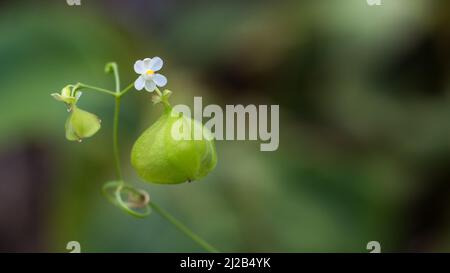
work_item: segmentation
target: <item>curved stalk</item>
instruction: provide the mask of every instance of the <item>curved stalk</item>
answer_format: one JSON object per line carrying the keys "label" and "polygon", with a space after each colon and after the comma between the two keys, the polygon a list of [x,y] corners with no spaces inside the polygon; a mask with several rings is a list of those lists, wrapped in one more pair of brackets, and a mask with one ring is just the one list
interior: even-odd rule
{"label": "curved stalk", "polygon": [[158,213],[170,223],[189,238],[195,242],[208,252],[214,253],[218,253],[219,251],[193,232],[169,213],[168,212],[157,205],[152,201],[150,205],[154,211]]}

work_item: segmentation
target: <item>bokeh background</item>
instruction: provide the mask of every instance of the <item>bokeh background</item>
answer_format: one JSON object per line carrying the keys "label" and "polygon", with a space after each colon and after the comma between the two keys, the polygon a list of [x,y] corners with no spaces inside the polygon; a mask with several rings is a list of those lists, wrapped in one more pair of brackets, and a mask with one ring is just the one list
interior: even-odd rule
{"label": "bokeh background", "polygon": [[103,128],[95,137],[80,143],[66,141],[64,135],[65,107],[49,96],[69,83],[83,82],[113,89],[113,79],[102,71],[106,62],[115,61],[119,64],[123,85],[135,80],[134,62],[145,57],[160,56],[166,61],[162,72],[168,77],[173,103],[193,104],[193,96],[203,96],[204,104],[280,104],[280,146],[276,152],[259,152],[259,141],[217,141],[219,162],[215,171],[202,181],[172,186],[150,185],[139,180],[129,163],[129,153],[134,139],[160,115],[161,109],[152,105],[150,95],[133,93],[124,99],[120,124],[121,154],[127,181],[150,192],[152,198],[220,250],[228,252],[367,252],[366,243],[375,239],[381,243],[382,251],[450,252],[450,3],[446,1],[412,0],[382,0],[382,6],[369,6],[365,0],[277,1],[196,1],[82,0],[82,6],[68,6],[66,1],[5,1],[0,1],[0,252],[64,252],[68,241],[79,241],[83,252],[194,252],[202,250],[155,213],[145,219],[133,218],[109,204],[101,194],[101,185],[115,177],[111,145],[113,99],[87,90],[79,106],[101,116]]}

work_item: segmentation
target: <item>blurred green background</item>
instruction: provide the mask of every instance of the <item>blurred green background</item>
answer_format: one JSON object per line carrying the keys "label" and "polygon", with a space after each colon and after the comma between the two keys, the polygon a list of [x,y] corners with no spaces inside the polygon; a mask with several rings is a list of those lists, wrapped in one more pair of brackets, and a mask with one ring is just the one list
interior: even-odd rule
{"label": "blurred green background", "polygon": [[194,252],[202,250],[155,213],[145,219],[135,219],[107,203],[100,190],[103,183],[114,178],[114,165],[111,147],[113,101],[110,97],[86,91],[80,101],[80,107],[97,114],[102,120],[102,128],[96,136],[81,143],[67,142],[64,137],[65,107],[49,96],[69,83],[83,82],[113,89],[113,78],[103,73],[104,63],[115,60],[119,65],[123,86],[135,80],[134,61],[158,55],[166,61],[162,72],[168,77],[173,103],[192,104],[193,96],[203,96],[204,104],[280,104],[280,146],[276,152],[259,152],[259,141],[217,141],[218,167],[203,181],[172,186],[148,185],[139,180],[129,163],[129,152],[134,140],[159,116],[161,109],[152,105],[151,96],[133,93],[124,99],[120,127],[121,153],[127,181],[149,191],[151,197],[213,245],[225,252],[366,252],[367,241],[380,241],[383,251],[450,251],[450,7],[449,1],[409,0],[382,0],[383,6],[368,6],[365,0],[277,1],[119,1],[83,1],[81,6],[69,6],[62,1],[0,1],[0,252],[64,252],[68,241],[80,241],[83,252]]}

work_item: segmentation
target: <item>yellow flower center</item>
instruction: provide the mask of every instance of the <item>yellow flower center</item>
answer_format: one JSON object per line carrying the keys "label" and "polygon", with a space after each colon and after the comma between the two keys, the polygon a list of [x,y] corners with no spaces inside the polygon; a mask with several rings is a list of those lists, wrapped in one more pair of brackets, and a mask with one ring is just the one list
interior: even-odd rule
{"label": "yellow flower center", "polygon": [[154,71],[149,69],[149,70],[146,71],[146,74],[148,75],[152,75],[156,72]]}

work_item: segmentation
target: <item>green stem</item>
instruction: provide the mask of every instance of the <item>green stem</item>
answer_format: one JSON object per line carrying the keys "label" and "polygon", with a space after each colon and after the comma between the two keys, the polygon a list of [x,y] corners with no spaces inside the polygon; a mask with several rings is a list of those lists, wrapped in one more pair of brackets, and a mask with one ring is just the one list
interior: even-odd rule
{"label": "green stem", "polygon": [[116,93],[112,91],[102,88],[94,86],[81,83],[76,84],[81,88],[85,88],[97,91],[111,95],[116,96]]}
{"label": "green stem", "polygon": [[162,93],[158,87],[156,87],[155,90],[160,97],[162,97]]}
{"label": "green stem", "polygon": [[179,221],[169,213],[168,212],[157,205],[152,201],[149,203],[153,210],[160,214],[160,215],[174,226],[180,231],[207,251],[213,253],[218,253],[219,251],[204,240],[194,233],[187,227]]}
{"label": "green stem", "polygon": [[117,65],[114,61],[106,65],[106,71],[110,73],[112,69],[115,81],[115,108],[114,112],[113,131],[113,149],[115,161],[117,177],[123,185],[123,179],[121,169],[120,159],[120,155],[118,141],[118,136],[119,118],[121,97],[120,96],[121,91],[120,90],[120,78]]}
{"label": "green stem", "polygon": [[112,67],[113,67],[114,76],[115,80],[116,92],[118,95],[120,92],[120,77],[119,77],[117,64],[114,63]]}
{"label": "green stem", "polygon": [[119,123],[120,103],[120,96],[116,96],[115,99],[115,105],[113,129],[113,149],[115,161],[116,169],[116,173],[119,180],[123,182],[123,179],[121,169],[120,158],[118,140],[118,129]]}
{"label": "green stem", "polygon": [[132,83],[130,84],[118,94],[118,96],[122,96],[128,92],[128,91],[132,90],[132,87],[134,87],[134,83]]}
{"label": "green stem", "polygon": [[120,79],[119,75],[118,66],[116,62],[110,62],[105,65],[105,72],[108,73],[113,73],[115,81],[116,92],[114,93],[119,94],[120,92]]}

